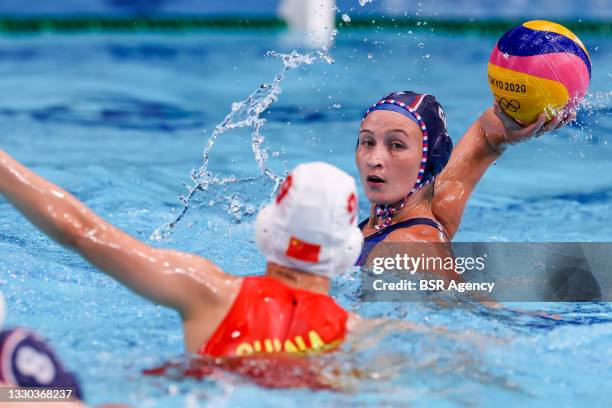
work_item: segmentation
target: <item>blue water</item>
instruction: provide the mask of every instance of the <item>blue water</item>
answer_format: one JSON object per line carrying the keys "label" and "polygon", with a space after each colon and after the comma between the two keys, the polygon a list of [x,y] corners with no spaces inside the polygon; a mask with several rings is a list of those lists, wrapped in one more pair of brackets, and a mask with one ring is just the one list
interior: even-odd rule
{"label": "blue water", "polygon": [[[141,377],[140,370],[181,355],[183,348],[180,322],[177,314],[142,300],[38,232],[4,201],[0,201],[0,283],[9,307],[9,323],[32,327],[49,338],[68,367],[79,373],[89,403],[122,402],[141,407],[209,406],[386,405],[446,406],[501,405],[604,406],[612,399],[612,310],[608,304],[527,304],[511,306],[559,313],[561,321],[475,307],[445,309],[425,304],[359,304],[355,293],[359,282],[350,276],[335,283],[333,294],[346,306],[368,316],[383,316],[446,327],[460,338],[396,331],[357,353],[340,353],[336,359],[377,374],[382,378],[354,380],[352,393],[265,390],[232,377],[217,381],[174,381]],[[282,66],[277,59],[263,57],[267,50],[290,51],[294,44],[280,34],[229,34],[154,36],[56,35],[0,39],[0,146],[35,171],[64,187],[109,221],[146,241],[155,229],[173,219],[191,169],[200,165],[204,142],[235,102],[243,99],[263,82],[270,82]],[[357,31],[340,33],[332,53],[334,65],[318,62],[288,72],[279,101],[271,106],[263,132],[272,157],[267,164],[279,174],[301,162],[324,159],[357,176],[352,156],[361,114],[375,99],[392,90],[411,89],[435,94],[446,109],[451,135],[455,141],[491,100],[486,79],[486,63],[495,38],[453,34]],[[612,39],[601,37],[583,38],[592,56],[593,76],[587,108],[578,113],[578,124],[510,149],[487,173],[468,206],[457,241],[611,241],[612,232],[611,90]],[[265,263],[254,247],[251,216],[237,224],[219,205],[195,207],[165,241],[150,243],[203,254],[234,274],[260,273]],[[257,174],[248,128],[223,134],[211,152],[211,171],[241,177]],[[267,193],[254,188],[253,193],[262,203]],[[240,194],[249,195],[251,187],[235,187]],[[362,194],[360,201],[362,216],[368,211]]]}
{"label": "blue water", "polygon": [[[568,0],[541,0],[537,2],[530,2],[526,0],[508,0],[502,3],[495,0],[433,0],[417,2],[410,0],[375,0],[361,6],[358,0],[336,0],[336,5],[341,13],[348,12],[352,15],[370,15],[405,16],[406,10],[410,14],[418,13],[420,17],[499,18],[538,19],[544,16],[549,19],[570,18],[609,19],[612,14],[612,5],[605,0],[583,0],[579,2]],[[157,15],[162,14],[271,15],[276,13],[282,2],[281,0],[235,0],[231,2],[190,0],[90,0],[86,2],[78,0],[37,0],[35,4],[25,3],[19,0],[3,0],[0,4],[0,14],[25,15],[55,15],[78,14],[128,15],[141,14]]]}

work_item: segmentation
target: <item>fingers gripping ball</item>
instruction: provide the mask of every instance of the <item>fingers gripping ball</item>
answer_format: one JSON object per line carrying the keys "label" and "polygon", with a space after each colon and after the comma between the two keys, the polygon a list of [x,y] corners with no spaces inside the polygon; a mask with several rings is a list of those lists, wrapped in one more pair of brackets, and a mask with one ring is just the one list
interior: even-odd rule
{"label": "fingers gripping ball", "polygon": [[534,122],[542,111],[550,119],[565,108],[571,110],[575,109],[586,93],[591,75],[591,64],[589,55],[585,47],[578,37],[565,27],[549,21],[539,20],[527,22],[508,31],[498,41],[491,54],[488,66],[488,81],[495,98],[505,113],[525,124]]}

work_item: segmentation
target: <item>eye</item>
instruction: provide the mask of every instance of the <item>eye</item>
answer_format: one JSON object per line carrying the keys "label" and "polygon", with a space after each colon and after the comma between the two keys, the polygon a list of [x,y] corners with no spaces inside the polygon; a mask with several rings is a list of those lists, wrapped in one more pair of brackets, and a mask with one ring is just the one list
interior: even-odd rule
{"label": "eye", "polygon": [[391,142],[390,145],[391,149],[396,150],[400,150],[404,148],[404,145],[402,143],[398,142]]}
{"label": "eye", "polygon": [[374,146],[374,144],[372,140],[368,139],[363,139],[360,144],[365,147],[370,147]]}

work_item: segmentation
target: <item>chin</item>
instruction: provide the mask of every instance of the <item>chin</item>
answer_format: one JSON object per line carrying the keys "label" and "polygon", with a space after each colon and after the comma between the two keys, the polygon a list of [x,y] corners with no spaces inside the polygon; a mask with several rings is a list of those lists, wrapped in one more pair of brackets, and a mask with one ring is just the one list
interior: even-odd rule
{"label": "chin", "polygon": [[366,188],[365,193],[367,198],[370,203],[384,205],[396,203],[398,201],[403,197],[397,198],[390,198],[388,195],[381,192],[368,190]]}

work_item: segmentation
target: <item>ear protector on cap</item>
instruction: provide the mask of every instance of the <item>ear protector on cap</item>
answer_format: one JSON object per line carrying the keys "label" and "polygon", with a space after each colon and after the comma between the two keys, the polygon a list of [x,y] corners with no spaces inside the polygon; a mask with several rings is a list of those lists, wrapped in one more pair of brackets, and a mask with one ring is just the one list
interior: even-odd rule
{"label": "ear protector on cap", "polygon": [[359,228],[355,227],[351,233],[350,237],[346,241],[343,246],[339,248],[333,259],[333,270],[336,272],[332,275],[340,274],[347,271],[352,266],[353,266],[361,253],[364,239],[363,234]]}
{"label": "ear protector on cap", "polygon": [[434,145],[429,152],[427,167],[428,167],[427,173],[433,176],[437,176],[443,169],[449,161],[453,147],[452,140],[446,131],[440,134],[439,133]]}

